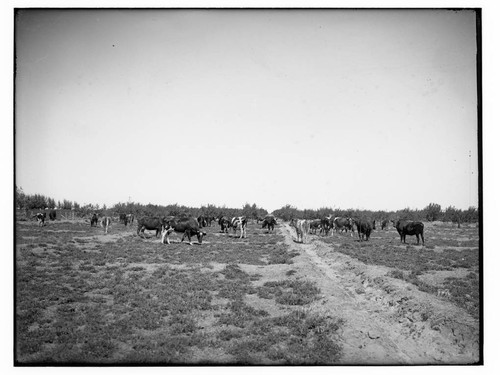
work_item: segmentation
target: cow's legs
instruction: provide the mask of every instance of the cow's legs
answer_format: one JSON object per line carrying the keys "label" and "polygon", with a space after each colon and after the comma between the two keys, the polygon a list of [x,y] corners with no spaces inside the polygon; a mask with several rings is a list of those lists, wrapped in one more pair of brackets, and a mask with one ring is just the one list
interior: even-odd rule
{"label": "cow's legs", "polygon": [[191,234],[190,236],[189,230],[186,230],[183,235],[183,240],[185,235],[186,237],[187,235],[189,245],[192,245],[191,238]]}

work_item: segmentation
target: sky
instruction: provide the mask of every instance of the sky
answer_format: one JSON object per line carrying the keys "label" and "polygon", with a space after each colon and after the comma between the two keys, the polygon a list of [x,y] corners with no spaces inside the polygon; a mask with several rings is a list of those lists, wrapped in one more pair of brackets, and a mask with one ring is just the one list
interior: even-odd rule
{"label": "sky", "polygon": [[160,9],[152,10],[41,10],[20,10],[15,20],[15,184],[29,194],[39,193],[61,200],[110,205],[130,201],[163,205],[176,203],[189,206],[214,205],[240,208],[247,202],[272,211],[288,204],[304,210],[324,207],[387,210],[422,208],[431,203],[462,208],[478,205],[478,158],[476,14],[470,10],[272,10]]}

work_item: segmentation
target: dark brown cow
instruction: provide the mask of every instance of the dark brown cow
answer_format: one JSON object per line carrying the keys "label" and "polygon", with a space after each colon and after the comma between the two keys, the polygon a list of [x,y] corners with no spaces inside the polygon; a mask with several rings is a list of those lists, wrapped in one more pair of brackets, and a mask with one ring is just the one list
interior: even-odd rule
{"label": "dark brown cow", "polygon": [[385,219],[384,218],[381,222],[381,229],[383,230],[387,228],[388,230],[388,226],[389,220]]}
{"label": "dark brown cow", "polygon": [[321,219],[321,231],[326,235],[328,235],[329,231],[335,227],[334,220],[334,218],[330,215]]}
{"label": "dark brown cow", "polygon": [[424,228],[424,223],[417,221],[405,221],[397,219],[398,220],[390,220],[393,222],[393,226],[397,229],[398,233],[399,233],[401,242],[406,243],[406,235],[416,235],[417,239],[417,245],[419,245],[419,234],[422,239],[422,243],[424,246],[424,238],[423,234]]}
{"label": "dark brown cow", "polygon": [[123,225],[127,226],[127,215],[123,213],[119,214],[119,222],[125,224]]}
{"label": "dark brown cow", "polygon": [[335,217],[333,221],[334,223],[335,230],[338,231],[340,230],[341,233],[345,231],[346,232],[351,232],[351,237],[353,236],[355,229],[354,223],[355,224],[354,220],[350,218],[340,217]]}
{"label": "dark brown cow", "polygon": [[200,231],[198,220],[193,217],[171,217],[165,219],[164,224],[162,231],[162,243],[165,243],[165,238],[168,245],[170,243],[169,238],[169,234],[175,231],[183,234],[181,241],[182,243],[186,235],[190,245],[192,245],[191,238],[192,235],[196,235],[198,239],[198,243],[202,244],[203,237],[207,233]]}
{"label": "dark brown cow", "polygon": [[98,221],[98,217],[97,213],[93,213],[91,219],[91,227],[93,227],[93,226],[97,227]]}
{"label": "dark brown cow", "polygon": [[200,227],[206,227],[208,223],[207,218],[204,216],[202,215],[197,218],[197,221]]}
{"label": "dark brown cow", "polygon": [[322,220],[320,219],[310,220],[310,231],[311,235],[312,233],[316,234],[318,229],[320,229],[321,232],[322,226]]}
{"label": "dark brown cow", "polygon": [[275,231],[274,230],[275,225],[277,225],[277,221],[275,217],[272,215],[267,215],[263,220],[262,227],[263,229],[267,228],[268,229],[268,233],[271,232]]}
{"label": "dark brown cow", "polygon": [[218,224],[220,225],[221,229],[220,231],[223,233],[228,233],[231,222],[229,218],[225,216],[223,216],[219,218]]}
{"label": "dark brown cow", "polygon": [[54,210],[49,211],[49,219],[52,221],[56,220],[56,210],[52,209]]}
{"label": "dark brown cow", "polygon": [[144,217],[137,220],[138,225],[137,230],[137,235],[145,238],[144,231],[147,230],[154,230],[156,231],[156,235],[154,236],[158,237],[158,234],[161,233],[165,223],[165,218],[153,217]]}
{"label": "dark brown cow", "polygon": [[370,220],[365,218],[357,218],[359,219],[354,219],[354,222],[357,228],[358,234],[360,241],[363,241],[364,238],[367,242],[369,239],[370,235],[373,228],[373,221]]}

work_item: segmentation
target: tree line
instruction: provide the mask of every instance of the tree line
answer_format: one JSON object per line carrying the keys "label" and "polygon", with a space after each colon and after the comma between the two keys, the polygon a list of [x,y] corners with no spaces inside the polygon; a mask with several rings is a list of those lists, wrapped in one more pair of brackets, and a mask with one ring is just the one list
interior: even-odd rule
{"label": "tree line", "polygon": [[479,213],[477,207],[470,207],[465,210],[458,209],[453,206],[449,206],[443,210],[439,204],[431,203],[423,209],[412,209],[408,207],[397,211],[385,211],[381,210],[377,211],[368,210],[331,208],[327,207],[314,210],[310,209],[300,210],[293,206],[288,204],[279,209],[273,211],[273,215],[283,220],[288,221],[294,218],[309,219],[309,220],[323,218],[328,216],[339,217],[368,217],[374,220],[393,219],[398,218],[403,220],[424,221],[438,221],[458,223],[477,223],[479,220]]}
{"label": "tree line", "polygon": [[[134,202],[118,203],[109,208],[98,204],[87,204],[81,205],[76,202],[65,199],[57,202],[52,198],[39,194],[25,194],[21,187],[16,187],[15,196],[16,208],[23,210],[32,210],[55,209],[74,210],[80,214],[85,215],[95,212],[105,215],[133,214],[137,217],[146,216],[174,216],[185,215],[198,217],[199,215],[216,217],[225,216],[229,217],[240,216],[245,216],[252,219],[263,218],[269,212],[255,204],[246,203],[242,208],[235,208],[221,207],[209,204],[198,207],[189,207],[184,205],[172,204],[167,205],[143,204]],[[396,211],[377,211],[354,209],[345,209],[325,207],[317,209],[308,209],[300,210],[289,204],[272,212],[277,218],[288,221],[294,218],[311,219],[323,218],[328,216],[353,217],[369,217],[375,220],[398,218],[405,220],[436,221],[459,223],[476,223],[479,219],[479,213],[477,207],[470,207],[465,210],[458,209],[452,206],[442,209],[440,205],[435,203],[431,203],[423,209],[414,209],[406,208]]]}
{"label": "tree line", "polygon": [[220,207],[210,204],[199,207],[189,207],[184,205],[172,204],[166,205],[144,204],[133,202],[124,203],[120,202],[110,207],[102,206],[98,204],[85,204],[81,205],[75,201],[65,200],[56,202],[53,198],[40,194],[25,194],[21,187],[16,186],[15,195],[15,204],[17,209],[22,210],[40,210],[51,209],[72,210],[80,216],[85,216],[95,212],[99,214],[112,216],[122,214],[133,214],[137,217],[146,216],[176,216],[183,215],[199,217],[200,215],[216,217],[225,216],[231,217],[238,216],[246,216],[253,219],[267,215],[268,211],[253,204],[246,203],[242,208],[229,208],[224,206]]}

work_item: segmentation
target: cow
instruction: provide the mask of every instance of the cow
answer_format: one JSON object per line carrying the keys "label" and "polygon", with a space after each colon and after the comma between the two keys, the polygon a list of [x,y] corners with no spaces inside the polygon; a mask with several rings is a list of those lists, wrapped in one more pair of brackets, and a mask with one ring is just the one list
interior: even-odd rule
{"label": "cow", "polygon": [[310,231],[311,235],[312,233],[316,234],[317,233],[317,229],[320,229],[320,233],[321,233],[322,227],[322,220],[320,219],[310,220]]}
{"label": "cow", "polygon": [[152,217],[142,217],[137,220],[138,225],[137,228],[137,235],[145,238],[144,232],[146,229],[149,230],[155,230],[156,232],[156,238],[161,233],[165,224],[165,222],[166,218]]}
{"label": "cow", "polygon": [[197,219],[193,217],[170,217],[164,219],[162,230],[162,238],[161,242],[165,244],[165,238],[167,243],[167,244],[171,244],[168,237],[170,233],[175,232],[183,233],[181,241],[182,243],[186,235],[190,245],[192,245],[191,238],[192,235],[196,235],[198,239],[198,243],[202,244],[203,237],[207,233],[200,231],[200,227]]}
{"label": "cow", "polygon": [[240,231],[240,239],[246,237],[247,222],[247,218],[245,216],[242,216],[238,217],[233,217],[230,224],[234,231],[235,236],[238,228]]}
{"label": "cow", "polygon": [[125,223],[126,226],[126,214],[122,213],[120,214],[119,215],[119,222],[121,223]]}
{"label": "cow", "polygon": [[44,224],[46,217],[46,213],[44,212],[42,213],[38,213],[32,217],[37,219],[38,226],[44,226]]}
{"label": "cow", "polygon": [[107,216],[104,216],[101,220],[101,227],[103,227],[105,232],[106,235],[111,224],[111,217]]}
{"label": "cow", "polygon": [[49,213],[49,219],[52,221],[56,220],[56,210],[51,210]]}
{"label": "cow", "polygon": [[228,217],[224,216],[221,216],[219,219],[218,224],[220,225],[222,234],[223,233],[228,233],[229,227],[231,223],[231,222]]}
{"label": "cow", "polygon": [[197,221],[200,227],[206,227],[207,225],[207,218],[204,216],[202,215],[197,218]]}
{"label": "cow", "polygon": [[133,223],[135,218],[134,214],[130,214],[132,213],[126,215],[126,217],[127,223],[131,224]]}
{"label": "cow", "polygon": [[373,228],[373,223],[371,220],[364,218],[358,218],[353,220],[357,228],[358,234],[360,241],[363,241],[364,238],[367,242],[369,239],[370,235]]}
{"label": "cow", "polygon": [[98,217],[97,213],[93,213],[91,219],[91,227],[96,226],[97,228],[98,221]]}
{"label": "cow", "polygon": [[212,226],[212,222],[218,220],[213,216],[206,216],[205,218],[207,226]]}
{"label": "cow", "polygon": [[307,235],[309,231],[309,222],[308,220],[298,219],[292,219],[291,222],[292,227],[294,227],[296,231],[297,237],[297,242],[304,243],[305,243],[307,239]]}
{"label": "cow", "polygon": [[326,217],[325,216],[322,220],[321,218],[321,231],[327,236],[330,230],[330,229],[334,228],[334,225],[333,218],[330,216]]}
{"label": "cow", "polygon": [[397,230],[400,236],[400,241],[406,243],[406,235],[416,235],[417,241],[417,245],[419,245],[419,234],[422,239],[422,245],[424,245],[424,237],[423,233],[424,229],[424,223],[417,221],[405,221],[397,219],[398,220],[391,220],[394,226]]}
{"label": "cow", "polygon": [[277,223],[276,218],[272,215],[266,215],[264,219],[262,220],[263,222],[262,227],[263,229],[266,228],[268,229],[268,233],[274,231],[274,228]]}
{"label": "cow", "polygon": [[352,237],[355,230],[354,221],[352,218],[339,217],[335,217],[333,220],[333,224],[336,231],[344,232],[351,232],[351,237]]}
{"label": "cow", "polygon": [[381,230],[383,230],[387,228],[388,230],[388,226],[389,220],[385,219],[384,218],[381,222]]}

